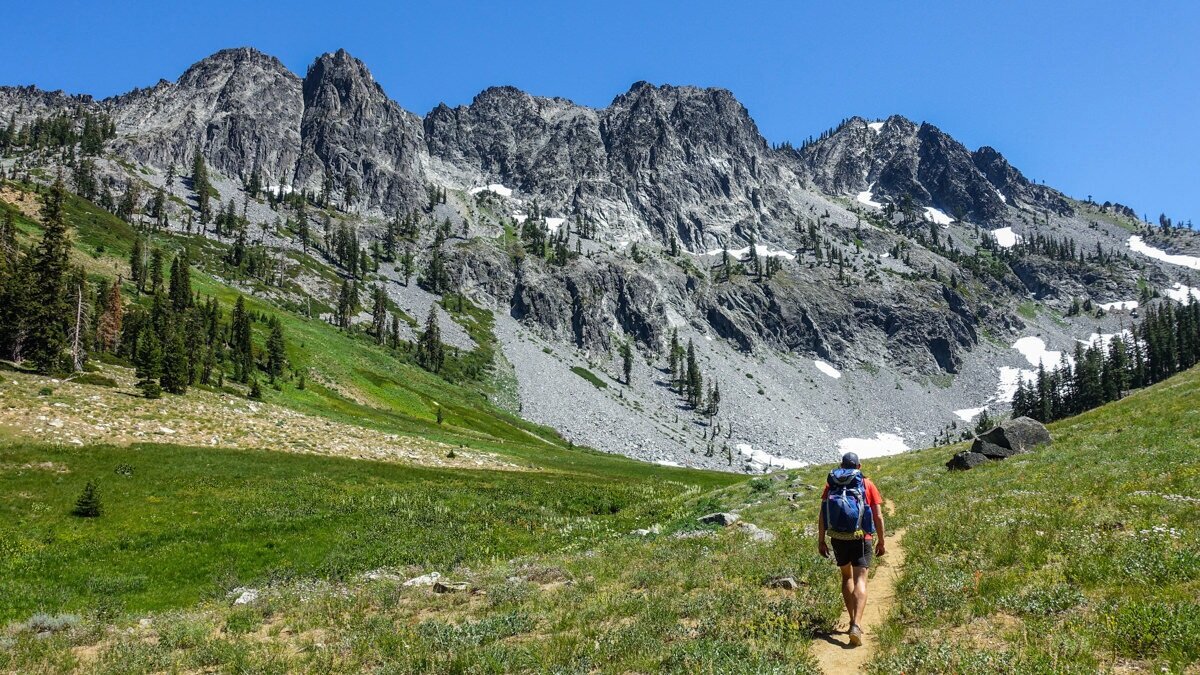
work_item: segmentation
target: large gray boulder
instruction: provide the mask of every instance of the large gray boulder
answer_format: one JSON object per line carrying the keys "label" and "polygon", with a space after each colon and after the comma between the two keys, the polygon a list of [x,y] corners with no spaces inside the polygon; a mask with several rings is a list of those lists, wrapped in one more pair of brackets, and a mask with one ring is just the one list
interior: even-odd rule
{"label": "large gray boulder", "polygon": [[1027,417],[1021,417],[1006,421],[979,437],[982,441],[1012,450],[1016,454],[1027,452],[1038,446],[1050,443],[1052,438],[1045,426],[1039,422]]}
{"label": "large gray boulder", "polygon": [[699,518],[699,522],[705,524],[715,524],[724,527],[730,526],[740,521],[740,516],[734,513],[724,512],[719,512],[706,515]]}
{"label": "large gray boulder", "polygon": [[966,451],[955,454],[947,463],[947,468],[951,470],[968,470],[986,463],[990,460],[984,455],[979,453]]}
{"label": "large gray boulder", "polygon": [[997,445],[991,442],[978,438],[973,443],[970,451],[973,453],[978,453],[983,455],[989,459],[1004,459],[1019,453],[1019,451],[1009,448]]}

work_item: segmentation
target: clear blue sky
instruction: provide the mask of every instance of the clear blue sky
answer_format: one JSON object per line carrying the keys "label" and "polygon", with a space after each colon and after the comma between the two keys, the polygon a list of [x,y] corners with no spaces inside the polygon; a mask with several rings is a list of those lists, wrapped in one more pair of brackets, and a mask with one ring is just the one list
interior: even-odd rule
{"label": "clear blue sky", "polygon": [[300,75],[318,54],[343,47],[366,63],[391,97],[421,115],[441,101],[461,105],[489,85],[511,84],[535,94],[561,96],[601,107],[636,81],[728,87],[747,107],[770,142],[800,141],[852,115],[880,117],[895,113],[934,123],[971,147],[993,145],[1029,176],[1077,196],[1120,201],[1154,217],[1160,210],[1177,219],[1200,219],[1200,2],[957,2],[942,0],[831,2],[624,2],[364,2],[158,2],[8,2],[0,81],[105,96],[179,76],[188,65],[223,47],[249,45],[274,55]]}

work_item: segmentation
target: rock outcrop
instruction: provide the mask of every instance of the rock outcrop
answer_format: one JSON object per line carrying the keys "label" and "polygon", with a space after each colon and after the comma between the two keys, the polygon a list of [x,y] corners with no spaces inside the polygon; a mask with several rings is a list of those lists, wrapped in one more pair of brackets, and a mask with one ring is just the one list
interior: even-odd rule
{"label": "rock outcrop", "polygon": [[1002,460],[1012,456],[1025,453],[1051,442],[1051,437],[1046,427],[1039,422],[1026,416],[1005,421],[974,440],[970,450],[958,453],[947,462],[947,468],[954,470],[967,470],[995,460]]}

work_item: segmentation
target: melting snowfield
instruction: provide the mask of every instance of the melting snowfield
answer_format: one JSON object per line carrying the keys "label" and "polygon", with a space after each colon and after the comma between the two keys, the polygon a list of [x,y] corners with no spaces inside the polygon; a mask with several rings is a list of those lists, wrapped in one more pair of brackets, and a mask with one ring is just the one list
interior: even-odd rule
{"label": "melting snowfield", "polygon": [[958,418],[965,422],[971,422],[987,408],[987,405],[979,407],[956,410],[953,412]]}
{"label": "melting snowfield", "polygon": [[1048,350],[1045,342],[1039,337],[1027,336],[1017,340],[1012,346],[1023,355],[1030,365],[1035,366],[1044,365],[1048,371],[1058,366],[1062,357],[1062,351]]}
{"label": "melting snowfield", "polygon": [[1129,301],[1121,301],[1105,303],[1100,304],[1100,307],[1107,311],[1129,311],[1137,309],[1139,306],[1139,302],[1135,300],[1131,300]]}
{"label": "melting snowfield", "polygon": [[[780,250],[771,250],[767,246],[759,244],[755,246],[755,251],[759,257],[781,257],[790,260],[794,259],[795,255],[786,251]],[[729,254],[740,259],[748,255],[750,251],[750,247],[748,246],[741,249],[733,250],[729,250]],[[705,255],[713,256],[722,254],[723,249],[715,249],[706,252]]]}
{"label": "melting snowfield", "polygon": [[845,438],[840,440],[838,444],[838,453],[855,452],[860,459],[893,455],[904,452],[910,449],[901,436],[890,433],[877,433],[875,438]]}
{"label": "melting snowfield", "polygon": [[746,457],[748,461],[766,471],[774,469],[795,469],[808,466],[808,462],[779,457],[766,452],[754,449],[751,445],[742,443],[735,446],[739,453]]}
{"label": "melting snowfield", "polygon": [[813,362],[816,368],[826,375],[834,379],[840,379],[841,375],[840,371],[830,364],[820,360],[814,360]]}
{"label": "melting snowfield", "polygon": [[1167,263],[1186,267],[1196,270],[1200,270],[1200,257],[1168,253],[1145,243],[1142,237],[1137,235],[1132,235],[1128,241],[1129,248],[1135,252]]}
{"label": "melting snowfield", "polygon": [[566,218],[550,217],[546,217],[545,222],[548,230],[552,233],[556,233],[561,225],[565,222]]}
{"label": "melting snowfield", "polygon": [[1176,282],[1172,289],[1164,289],[1164,294],[1168,297],[1178,302],[1186,304],[1190,298],[1194,298],[1200,302],[1200,288],[1195,288],[1184,285],[1180,283]]}
{"label": "melting snowfield", "polygon": [[995,238],[998,245],[1004,248],[1011,248],[1021,241],[1021,237],[1015,233],[1011,227],[1005,227],[992,231],[992,234]]}
{"label": "melting snowfield", "polygon": [[478,187],[472,188],[468,191],[470,195],[475,195],[483,191],[488,191],[503,197],[512,198],[513,190],[501,184],[490,184],[483,187]]}
{"label": "melting snowfield", "polygon": [[885,122],[879,121],[881,122],[872,122],[867,124],[867,128],[868,128],[877,133],[880,132]]}
{"label": "melting snowfield", "polygon": [[955,221],[954,219],[939,209],[932,207],[925,207],[924,209],[926,218],[939,225],[948,225]]}
{"label": "melting snowfield", "polygon": [[862,204],[882,209],[883,205],[881,203],[872,200],[873,194],[871,191],[864,191],[857,193],[855,200]]}

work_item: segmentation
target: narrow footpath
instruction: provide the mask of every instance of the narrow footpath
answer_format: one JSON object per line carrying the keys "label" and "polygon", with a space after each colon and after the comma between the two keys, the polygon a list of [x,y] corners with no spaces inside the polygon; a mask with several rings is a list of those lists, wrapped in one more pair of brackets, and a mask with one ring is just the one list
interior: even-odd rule
{"label": "narrow footpath", "polygon": [[814,637],[811,650],[826,675],[847,675],[865,672],[865,668],[877,652],[878,646],[877,634],[891,610],[895,601],[895,589],[905,557],[903,543],[904,529],[887,534],[887,553],[881,558],[875,558],[874,573],[868,584],[868,601],[863,613],[861,628],[864,632],[863,644],[858,647],[851,647],[848,635],[849,619],[844,607],[835,631],[828,634],[820,634]]}

